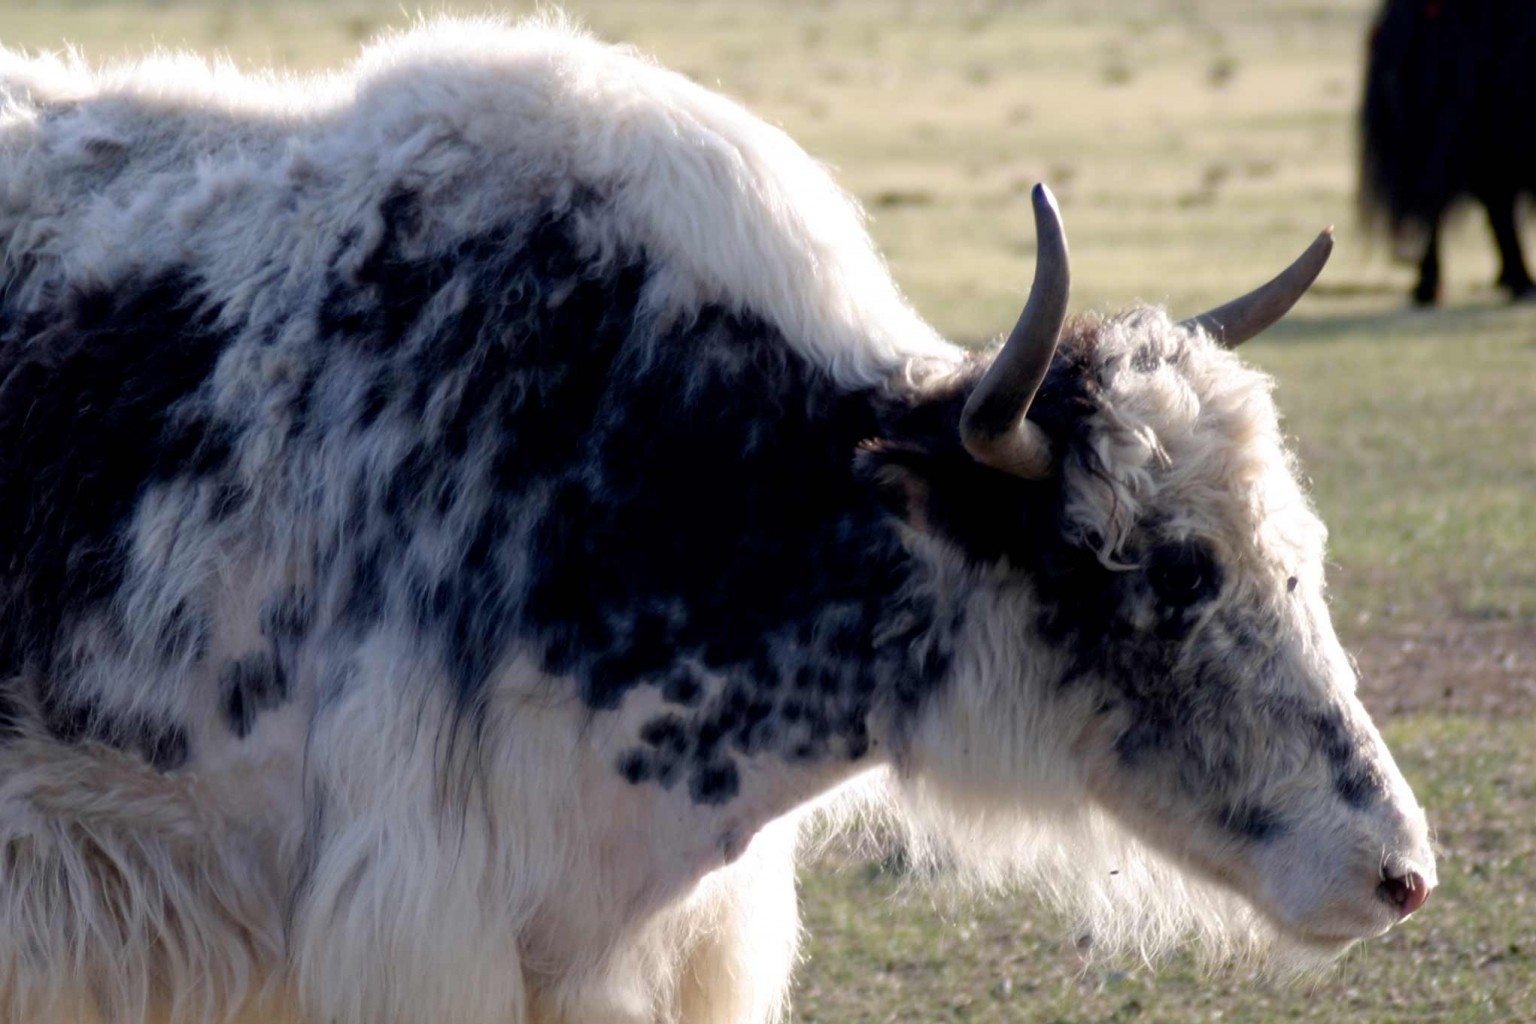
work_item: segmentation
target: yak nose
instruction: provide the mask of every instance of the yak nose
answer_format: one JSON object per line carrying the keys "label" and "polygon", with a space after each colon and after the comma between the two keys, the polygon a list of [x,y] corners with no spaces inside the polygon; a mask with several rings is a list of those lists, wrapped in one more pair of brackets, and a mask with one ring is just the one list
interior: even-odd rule
{"label": "yak nose", "polygon": [[1420,873],[1407,866],[1388,866],[1383,868],[1383,879],[1377,889],[1382,899],[1397,910],[1400,919],[1405,919],[1422,907],[1429,897],[1432,886]]}

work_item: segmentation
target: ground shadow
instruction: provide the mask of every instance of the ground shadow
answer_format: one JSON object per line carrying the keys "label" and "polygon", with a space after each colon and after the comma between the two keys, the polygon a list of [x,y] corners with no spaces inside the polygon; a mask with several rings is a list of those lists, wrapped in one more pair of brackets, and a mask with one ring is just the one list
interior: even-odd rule
{"label": "ground shadow", "polygon": [[1327,312],[1325,303],[1311,304],[1324,307],[1298,310],[1264,333],[1263,340],[1270,344],[1294,345],[1366,340],[1386,344],[1408,338],[1432,338],[1438,335],[1461,336],[1483,330],[1507,333],[1511,325],[1523,320],[1528,324],[1531,343],[1536,346],[1536,306],[1501,301],[1490,294],[1488,298],[1465,304],[1424,308],[1405,303],[1394,308],[1334,313]]}

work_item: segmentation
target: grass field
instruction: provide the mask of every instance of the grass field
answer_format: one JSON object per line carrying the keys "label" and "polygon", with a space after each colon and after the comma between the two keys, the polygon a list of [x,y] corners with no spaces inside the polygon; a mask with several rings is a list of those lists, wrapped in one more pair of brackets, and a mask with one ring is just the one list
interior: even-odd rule
{"label": "grass field", "polygon": [[[1476,217],[1457,222],[1447,241],[1447,308],[1425,313],[1404,307],[1411,274],[1361,235],[1353,213],[1353,119],[1369,0],[1039,0],[1035,2],[823,0],[770,4],[704,0],[571,1],[567,9],[607,38],[630,41],[783,125],[862,199],[899,282],[934,323],[958,340],[983,340],[1013,321],[1034,257],[1026,189],[1044,179],[1059,193],[1072,248],[1077,307],[1111,308],[1146,299],[1187,315],[1259,282],[1299,251],[1322,225],[1338,225],[1339,248],[1324,278],[1294,316],[1246,351],[1279,379],[1280,399],[1332,534],[1336,620],[1361,657],[1365,690],[1438,829],[1443,887],[1419,919],[1350,955],[1337,971],[1302,987],[1278,987],[1240,974],[1203,976],[1177,960],[1158,973],[1081,966],[1060,923],[1044,919],[1028,899],[940,909],[906,896],[875,867],[821,868],[804,879],[811,959],[802,973],[796,1018],[826,1024],[866,1021],[1536,1021],[1536,590],[1536,305],[1509,307],[1491,289],[1493,252]],[[89,3],[82,0],[10,0],[0,12],[0,42],[51,49],[71,40],[95,56],[139,52],[153,44],[227,52],[236,62],[316,67],[342,62],[371,33],[409,20],[393,2]]]}

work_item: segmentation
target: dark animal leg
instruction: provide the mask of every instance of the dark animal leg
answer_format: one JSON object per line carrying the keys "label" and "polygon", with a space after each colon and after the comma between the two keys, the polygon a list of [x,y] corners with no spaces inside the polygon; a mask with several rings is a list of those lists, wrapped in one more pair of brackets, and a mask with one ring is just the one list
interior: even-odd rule
{"label": "dark animal leg", "polygon": [[1489,224],[1499,251],[1501,267],[1496,284],[1510,292],[1513,299],[1533,293],[1536,289],[1524,263],[1515,217],[1516,204],[1513,192],[1483,201],[1487,211]]}
{"label": "dark animal leg", "polygon": [[1440,287],[1440,265],[1438,239],[1439,235],[1439,225],[1437,221],[1430,226],[1424,255],[1420,265],[1418,281],[1411,294],[1412,300],[1416,305],[1425,306],[1434,305],[1438,299]]}

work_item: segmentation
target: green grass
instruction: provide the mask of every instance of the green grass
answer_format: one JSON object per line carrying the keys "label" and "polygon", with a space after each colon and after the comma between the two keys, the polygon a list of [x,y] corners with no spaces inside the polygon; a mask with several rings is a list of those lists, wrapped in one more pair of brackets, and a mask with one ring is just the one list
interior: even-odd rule
{"label": "green grass", "polygon": [[[1490,290],[1494,257],[1480,222],[1465,217],[1446,238],[1447,309],[1428,314],[1403,308],[1411,273],[1362,236],[1353,216],[1353,117],[1366,21],[1375,0],[1165,0],[1141,5],[1117,0],[801,0],[773,5],[715,0],[569,0],[568,9],[606,37],[632,42],[784,126],[863,200],[896,276],[919,309],[953,338],[978,342],[1005,328],[1017,314],[1034,261],[1027,188],[1043,178],[1059,193],[1073,252],[1077,307],[1106,309],[1145,299],[1190,314],[1269,277],[1327,224],[1338,225],[1338,250],[1321,283],[1288,321],[1248,347],[1249,358],[1277,376],[1280,402],[1331,533],[1335,614],[1345,636],[1360,643],[1493,626],[1514,630],[1515,676],[1536,677],[1536,305],[1509,308]],[[1440,832],[1442,888],[1417,920],[1349,956],[1336,972],[1305,986],[1278,987],[1241,975],[1202,976],[1180,961],[1155,974],[1081,965],[1062,933],[1027,897],[945,912],[891,896],[897,886],[873,869],[810,871],[803,883],[813,957],[803,972],[796,1016],[807,1024],[870,1021],[1536,1021],[1536,721],[1523,711],[1498,718],[1425,714],[1388,721],[1387,731]],[[235,61],[312,68],[345,61],[365,36],[408,20],[394,0],[102,3],[85,0],[10,0],[0,18],[0,42],[47,48],[74,40],[96,57],[138,52],[153,44],[227,52]]]}

